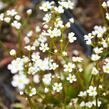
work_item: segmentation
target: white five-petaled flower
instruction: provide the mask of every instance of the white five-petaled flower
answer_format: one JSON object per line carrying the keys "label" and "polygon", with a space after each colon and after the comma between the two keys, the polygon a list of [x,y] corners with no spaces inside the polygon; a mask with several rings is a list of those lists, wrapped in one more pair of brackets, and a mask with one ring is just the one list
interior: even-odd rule
{"label": "white five-petaled flower", "polygon": [[103,65],[103,71],[108,74],[109,74],[109,62],[107,63],[105,64],[107,65]]}
{"label": "white five-petaled flower", "polygon": [[64,65],[64,71],[67,72],[72,72],[73,68],[75,68],[75,64],[74,64],[70,62],[69,63]]}
{"label": "white five-petaled flower", "polygon": [[17,58],[17,59],[12,61],[8,66],[8,69],[11,70],[11,71],[13,74],[19,72],[19,71],[23,71],[24,67],[24,64],[22,59],[21,58]]}
{"label": "white five-petaled flower", "polygon": [[95,53],[98,54],[102,53],[103,52],[103,48],[101,47],[102,48],[95,47],[94,50]]}
{"label": "white five-petaled flower", "polygon": [[62,84],[63,83],[54,83],[53,88],[54,91],[59,92],[63,89]]}
{"label": "white five-petaled flower", "polygon": [[68,34],[68,38],[70,43],[73,43],[77,38],[73,36],[76,35],[72,32]]}
{"label": "white five-petaled flower", "polygon": [[54,28],[53,30],[49,29],[48,32],[48,34],[47,35],[51,37],[49,38],[60,37],[61,36],[61,32],[60,29]]}
{"label": "white five-petaled flower", "polygon": [[10,24],[17,29],[20,29],[21,27],[21,23],[16,20],[15,20]]}
{"label": "white five-petaled flower", "polygon": [[49,51],[48,43],[43,44],[45,43],[41,43],[39,49],[43,52],[47,51],[48,49]]}
{"label": "white five-petaled flower", "polygon": [[79,95],[77,96],[84,97],[82,96],[87,96],[87,92],[85,91],[80,91]]}
{"label": "white five-petaled flower", "polygon": [[29,82],[29,79],[23,74],[17,74],[13,76],[12,84],[13,86],[18,88],[19,90],[23,90],[25,88],[25,84],[26,86]]}
{"label": "white five-petaled flower", "polygon": [[97,94],[96,87],[90,86],[88,90],[87,89],[87,93],[90,95],[88,96],[96,96]]}
{"label": "white five-petaled flower", "polygon": [[99,72],[96,67],[93,67],[91,73],[91,74],[96,75],[99,73]]}
{"label": "white five-petaled flower", "polygon": [[75,75],[72,75],[70,73],[66,79],[71,83],[75,82],[77,80]]}
{"label": "white five-petaled flower", "polygon": [[43,22],[44,20],[47,24],[51,19],[51,13],[47,14],[49,13],[45,14],[44,18],[43,16]]}
{"label": "white five-petaled flower", "polygon": [[51,6],[55,3],[53,2],[45,1],[47,2],[43,2],[42,5],[41,7],[40,5],[40,10],[44,10],[42,11],[46,12],[54,6]]}
{"label": "white five-petaled flower", "polygon": [[35,95],[36,95],[36,91],[37,93],[36,88],[32,88],[31,90],[30,88],[29,96],[31,97]]}
{"label": "white five-petaled flower", "polygon": [[92,54],[91,58],[93,62],[94,61],[98,61],[100,58],[101,57],[97,54]]}
{"label": "white five-petaled flower", "polygon": [[42,79],[43,83],[46,85],[50,85],[52,77],[51,73],[47,74],[46,73]]}

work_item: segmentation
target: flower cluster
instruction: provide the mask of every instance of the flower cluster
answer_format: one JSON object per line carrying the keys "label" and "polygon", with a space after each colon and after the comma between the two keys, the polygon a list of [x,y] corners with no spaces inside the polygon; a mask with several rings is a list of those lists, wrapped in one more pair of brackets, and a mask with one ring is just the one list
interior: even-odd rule
{"label": "flower cluster", "polygon": [[4,21],[6,23],[10,24],[11,26],[17,28],[15,29],[20,29],[22,25],[20,19],[21,21],[21,16],[17,14],[19,13],[14,9],[10,9],[12,10],[7,10],[6,13],[1,13],[0,16],[0,21]]}
{"label": "flower cluster", "polygon": [[[60,0],[58,2],[58,6],[53,2],[46,1],[41,3],[40,10],[44,11],[45,15],[42,19],[42,25],[35,27],[35,31],[30,29],[26,34],[24,38],[25,45],[24,46],[24,51],[20,57],[14,49],[10,50],[10,55],[14,56],[14,60],[8,65],[8,68],[14,76],[13,75],[12,85],[18,89],[21,95],[23,95],[28,98],[28,97],[34,100],[34,97],[42,99],[39,102],[47,106],[50,105],[52,109],[56,107],[62,107],[66,108],[68,106],[74,107],[72,106],[75,104],[77,105],[73,108],[78,108],[78,103],[80,108],[85,108],[83,107],[91,108],[95,108],[95,107],[99,108],[102,104],[102,96],[109,94],[102,90],[107,87],[104,83],[105,79],[105,74],[109,74],[109,59],[107,59],[108,53],[108,45],[109,41],[108,34],[108,28],[105,26],[95,26],[93,31],[87,35],[83,36],[87,44],[93,47],[91,58],[85,59],[87,57],[80,55],[78,51],[73,55],[69,54],[68,49],[72,43],[74,43],[77,39],[74,32],[70,32],[66,31],[70,28],[71,24],[75,22],[73,18],[69,18],[68,22],[63,22],[61,15],[67,9],[73,9],[75,4],[69,0],[68,1]],[[15,10],[9,10],[5,13],[0,14],[0,20],[11,24],[11,26],[17,28],[15,29],[20,29],[21,25],[20,21],[21,17],[17,13]],[[31,14],[33,10],[29,9],[27,14]],[[102,5],[109,4],[104,2]],[[14,20],[10,19],[14,17]],[[53,99],[53,101],[50,100]],[[74,101],[75,98],[75,103]]]}

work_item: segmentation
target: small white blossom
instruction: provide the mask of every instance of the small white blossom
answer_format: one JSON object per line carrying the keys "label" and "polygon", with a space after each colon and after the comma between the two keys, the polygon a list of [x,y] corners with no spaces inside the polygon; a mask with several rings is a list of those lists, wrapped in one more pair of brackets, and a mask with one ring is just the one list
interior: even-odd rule
{"label": "small white blossom", "polygon": [[49,91],[48,87],[47,89],[46,87],[44,90],[45,93],[48,93]]}
{"label": "small white blossom", "polygon": [[75,82],[76,80],[77,82],[76,76],[74,75],[69,74],[69,75],[66,79],[71,83]]}
{"label": "small white blossom", "polygon": [[32,9],[29,9],[25,12],[29,15],[33,14],[32,13]]}
{"label": "small white blossom", "polygon": [[13,16],[17,15],[17,13],[15,9],[10,9],[12,10],[7,10],[7,15],[9,16]]}
{"label": "small white blossom", "polygon": [[41,43],[39,49],[43,52],[47,51],[48,49],[49,51],[48,43],[43,44],[45,43]]}
{"label": "small white blossom", "polygon": [[99,54],[103,52],[103,48],[102,47],[100,48],[96,47],[93,49],[96,54]]}
{"label": "small white blossom", "polygon": [[36,95],[36,91],[37,93],[36,88],[32,88],[31,90],[30,88],[29,96],[31,97],[35,95]]}
{"label": "small white blossom", "polygon": [[92,108],[93,104],[92,102],[86,102],[86,107],[91,108]]}
{"label": "small white blossom", "polygon": [[74,18],[70,18],[69,21],[72,23],[74,23]]}
{"label": "small white blossom", "polygon": [[19,71],[23,71],[24,67],[24,64],[22,59],[18,58],[17,59],[12,61],[11,64],[8,65],[8,69],[11,70],[11,71],[13,74],[18,72]]}
{"label": "small white blossom", "polygon": [[88,96],[96,96],[97,94],[96,87],[90,86],[88,90],[87,89],[87,93],[90,95]]}
{"label": "small white blossom", "polygon": [[67,72],[72,72],[73,68],[75,68],[75,64],[73,64],[69,62],[69,63],[64,65],[64,71],[66,72],[69,71]]}
{"label": "small white blossom", "polygon": [[15,19],[19,21],[21,18],[21,16],[20,15],[16,15],[15,18]]}
{"label": "small white blossom", "polygon": [[21,27],[21,23],[15,20],[16,21],[13,21],[11,25],[17,29],[20,29]]}
{"label": "small white blossom", "polygon": [[45,14],[44,18],[43,16],[43,22],[44,20],[47,24],[51,19],[51,14]]}
{"label": "small white blossom", "polygon": [[45,74],[43,78],[42,79],[43,83],[46,85],[50,85],[52,77],[51,79],[51,75],[52,76],[50,72],[49,74]]}
{"label": "small white blossom", "polygon": [[33,76],[33,81],[38,84],[40,81],[40,76],[36,74],[36,75]]}
{"label": "small white blossom", "polygon": [[108,74],[109,74],[109,63],[106,63],[106,65],[103,65],[103,71]]}
{"label": "small white blossom", "polygon": [[93,60],[91,61],[96,61],[100,59],[100,56],[96,54],[92,54],[91,59]]}
{"label": "small white blossom", "polygon": [[52,4],[54,4],[54,2],[45,1],[47,2],[43,2],[42,5],[41,7],[40,5],[40,10],[44,10],[42,11],[46,12],[50,9],[52,8]]}
{"label": "small white blossom", "polygon": [[14,49],[13,48],[10,52],[11,57],[12,56],[15,56],[16,54],[16,50]]}
{"label": "small white blossom", "polygon": [[17,74],[13,76],[12,84],[13,86],[18,88],[19,90],[23,90],[25,88],[25,84],[26,86],[29,82],[29,79],[23,74]]}
{"label": "small white blossom", "polygon": [[5,17],[4,20],[6,23],[10,23],[11,19],[10,17]]}
{"label": "small white blossom", "polygon": [[78,96],[82,97],[87,96],[87,92],[85,91],[80,91],[79,95]]}
{"label": "small white blossom", "polygon": [[70,43],[73,43],[77,38],[73,36],[76,35],[72,32],[68,34],[68,38]]}
{"label": "small white blossom", "polygon": [[93,67],[92,72],[91,70],[91,74],[96,75],[100,72],[95,68],[97,67]]}
{"label": "small white blossom", "polygon": [[1,13],[0,16],[0,20],[3,21],[4,19],[4,13]]}
{"label": "small white blossom", "polygon": [[54,83],[53,88],[54,91],[59,92],[63,89],[62,84],[63,83]]}

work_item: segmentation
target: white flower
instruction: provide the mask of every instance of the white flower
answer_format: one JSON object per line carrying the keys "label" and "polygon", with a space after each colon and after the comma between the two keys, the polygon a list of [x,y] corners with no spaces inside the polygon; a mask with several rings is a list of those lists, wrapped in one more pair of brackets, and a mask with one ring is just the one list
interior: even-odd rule
{"label": "white flower", "polygon": [[93,60],[91,61],[96,61],[100,59],[100,56],[96,54],[92,54],[91,59]]}
{"label": "white flower", "polygon": [[47,2],[43,2],[42,5],[41,7],[40,5],[40,10],[43,10],[45,12],[52,8],[52,4],[54,4],[54,2],[45,1]]}
{"label": "white flower", "polygon": [[91,70],[91,74],[96,75],[100,72],[95,68],[97,67],[93,67],[92,72]]}
{"label": "white flower", "polygon": [[30,39],[28,37],[24,37],[25,44],[29,44],[30,43]]}
{"label": "white flower", "polygon": [[29,9],[25,12],[29,15],[33,14],[32,13],[32,9]]}
{"label": "white flower", "polygon": [[103,71],[108,74],[109,74],[109,63],[105,64],[107,65],[103,65]]}
{"label": "white flower", "polygon": [[12,56],[15,56],[16,54],[16,50],[14,49],[13,48],[10,52],[11,57]]}
{"label": "white flower", "polygon": [[45,43],[47,40],[47,38],[42,35],[40,35],[38,39],[39,42],[41,43]]}
{"label": "white flower", "polygon": [[61,18],[57,18],[55,23],[55,27],[58,28],[58,27],[63,28],[64,27],[63,22]]}
{"label": "white flower", "polygon": [[51,76],[52,76],[50,72],[49,74],[45,74],[43,78],[42,79],[43,83],[46,85],[50,85],[51,83],[51,78],[52,80]]}
{"label": "white flower", "polygon": [[80,91],[79,95],[78,96],[82,97],[87,96],[87,92],[85,91]]}
{"label": "white flower", "polygon": [[70,28],[71,24],[72,23],[68,22],[64,25],[68,28]]}
{"label": "white flower", "polygon": [[72,32],[68,34],[68,38],[70,43],[73,43],[77,38],[73,36],[76,35]]}
{"label": "white flower", "polygon": [[72,23],[74,23],[74,18],[70,18],[69,21]]}
{"label": "white flower", "polygon": [[33,31],[31,30],[29,31],[28,31],[26,35],[28,38],[32,36],[33,35]]}
{"label": "white flower", "polygon": [[86,102],[86,107],[91,108],[92,108],[93,104],[92,102]]}
{"label": "white flower", "polygon": [[59,13],[64,13],[64,10],[62,6],[57,6],[59,7],[55,7],[55,11]]}
{"label": "white flower", "polygon": [[36,26],[35,30],[36,32],[40,32],[41,30],[40,26]]}
{"label": "white flower", "polygon": [[73,75],[69,74],[69,75],[66,79],[71,83],[75,82],[77,80],[75,75]]}
{"label": "white flower", "polygon": [[102,5],[103,8],[106,8],[107,6],[106,2],[103,2]]}
{"label": "white flower", "polygon": [[12,10],[7,10],[7,15],[10,16],[15,16],[17,13],[15,9],[10,9]]}
{"label": "white flower", "polygon": [[48,49],[49,51],[48,43],[43,44],[45,43],[41,43],[39,49],[43,52],[47,51]]}
{"label": "white flower", "polygon": [[40,59],[40,57],[39,52],[33,52],[32,56],[31,54],[32,60],[33,61],[35,62]]}
{"label": "white flower", "polygon": [[107,49],[108,45],[104,39],[101,43],[105,49],[106,47]]}
{"label": "white flower", "polygon": [[4,2],[0,1],[0,10],[5,8],[7,6]]}
{"label": "white flower", "polygon": [[51,14],[45,14],[44,18],[43,16],[43,22],[44,20],[47,24],[51,19]]}
{"label": "white flower", "polygon": [[96,26],[95,25],[94,30],[92,33],[93,35],[97,35],[98,38],[101,38],[102,36],[106,31],[107,30],[106,27],[102,26],[104,27],[100,26]]}
{"label": "white flower", "polygon": [[47,89],[46,87],[44,90],[45,93],[48,93],[49,91],[48,87]]}
{"label": "white flower", "polygon": [[60,29],[54,28],[53,33],[55,37],[57,37],[61,36],[61,32]]}
{"label": "white flower", "polygon": [[35,50],[35,46],[32,46],[28,45],[24,47],[26,50],[30,51]]}
{"label": "white flower", "polygon": [[7,24],[8,23],[11,21],[11,18],[9,17],[5,17],[4,20]]}
{"label": "white flower", "polygon": [[15,18],[15,19],[19,21],[21,18],[21,16],[20,15],[16,15]]}
{"label": "white flower", "polygon": [[65,51],[63,51],[62,54],[63,56],[67,56],[67,52]]}
{"label": "white flower", "polygon": [[36,75],[33,76],[33,81],[38,84],[40,81],[40,76],[36,74]]}
{"label": "white flower", "polygon": [[62,84],[63,83],[54,83],[53,88],[54,91],[59,92],[63,89]]}
{"label": "white flower", "polygon": [[72,57],[72,61],[75,62],[82,62],[83,60],[83,58],[79,57]]}
{"label": "white flower", "polygon": [[21,27],[21,23],[19,23],[19,22],[15,20],[16,21],[13,21],[11,25],[17,29],[20,29]]}
{"label": "white flower", "polygon": [[69,63],[64,65],[64,71],[66,72],[69,71],[67,72],[72,72],[72,69],[75,68],[75,64],[73,64],[69,62]]}
{"label": "white flower", "polygon": [[96,47],[93,49],[96,54],[99,54],[103,52],[103,48],[102,47],[100,48]]}
{"label": "white flower", "polygon": [[1,13],[0,16],[0,20],[3,21],[4,19],[4,13]]}
{"label": "white flower", "polygon": [[87,93],[90,95],[88,96],[96,96],[97,94],[96,87],[90,86],[88,90],[87,89]]}
{"label": "white flower", "polygon": [[11,70],[11,71],[13,74],[19,72],[19,71],[23,71],[24,67],[24,64],[22,59],[18,58],[17,59],[12,61],[11,64],[8,65],[8,69]]}
{"label": "white flower", "polygon": [[80,104],[81,107],[85,107],[86,105],[84,101],[83,100]]}
{"label": "white flower", "polygon": [[58,68],[59,65],[55,63],[51,63],[53,64],[50,64],[50,69],[55,70],[57,68]]}
{"label": "white flower", "polygon": [[60,37],[61,35],[61,33],[60,29],[55,28],[52,30],[49,29],[48,32],[48,36],[50,36],[50,38],[56,37]]}
{"label": "white flower", "polygon": [[23,74],[17,74],[13,76],[12,84],[13,86],[18,88],[19,90],[23,90],[25,88],[25,84],[26,86],[29,82],[29,79]]}
{"label": "white flower", "polygon": [[88,35],[84,35],[84,38],[86,42],[86,44],[91,45],[92,44],[92,40],[90,40],[94,38],[94,34],[93,36],[90,32]]}
{"label": "white flower", "polygon": [[[99,108],[101,105],[101,101],[97,100],[97,104]],[[92,101],[92,103],[95,107],[96,105],[96,100]]]}
{"label": "white flower", "polygon": [[106,19],[109,20],[109,13],[106,13]]}
{"label": "white flower", "polygon": [[34,95],[36,95],[36,88],[32,88],[31,90],[30,88],[29,96],[32,97]]}
{"label": "white flower", "polygon": [[69,1],[59,1],[59,4],[63,7],[67,9],[73,9],[74,7],[74,3],[72,1],[68,0]]}

